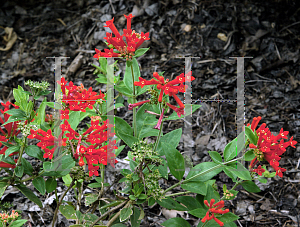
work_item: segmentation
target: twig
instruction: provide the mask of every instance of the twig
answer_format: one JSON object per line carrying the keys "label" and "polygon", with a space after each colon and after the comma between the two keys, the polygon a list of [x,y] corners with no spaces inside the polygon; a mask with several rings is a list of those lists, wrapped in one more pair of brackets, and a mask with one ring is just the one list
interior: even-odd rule
{"label": "twig", "polygon": [[53,220],[52,227],[54,227],[56,221],[57,215],[59,208],[59,207],[62,203],[63,199],[67,193],[74,185],[74,180],[73,180],[67,189],[61,197],[57,205],[54,215]]}
{"label": "twig", "polygon": [[296,22],[290,25],[283,28],[279,31],[279,33],[284,30],[292,26],[296,25],[300,23],[300,21],[299,21],[297,22]]}
{"label": "twig", "polygon": [[[123,202],[117,206],[113,208],[106,212],[102,215],[95,221],[88,227],[91,227],[95,225],[95,224],[107,216],[107,215],[123,206],[126,202],[127,204],[127,201],[125,201]],[[118,215],[116,213],[116,215],[114,217]],[[107,226],[109,226],[108,223]]]}

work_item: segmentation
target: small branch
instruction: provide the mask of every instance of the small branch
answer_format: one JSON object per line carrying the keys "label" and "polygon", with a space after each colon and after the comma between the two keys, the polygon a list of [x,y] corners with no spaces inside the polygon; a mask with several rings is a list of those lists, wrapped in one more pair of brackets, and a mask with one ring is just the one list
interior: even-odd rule
{"label": "small branch", "polygon": [[186,191],[185,192],[181,192],[167,195],[164,197],[170,197],[180,195],[192,193],[194,192]]}
{"label": "small branch", "polygon": [[[117,218],[119,217],[121,210],[119,211],[118,212],[107,224],[107,227],[110,227]],[[131,203],[131,201],[128,201],[126,205],[125,205],[123,209],[128,207]]]}
{"label": "small branch", "polygon": [[109,214],[114,211],[120,208],[125,204],[127,203],[127,201],[123,201],[122,203],[106,212],[102,215],[88,227],[93,227],[96,223],[103,219]]}
{"label": "small branch", "polygon": [[67,193],[74,185],[74,180],[73,180],[67,189],[61,197],[57,205],[54,215],[53,220],[52,227],[54,227],[56,221],[57,215],[59,208],[59,207],[62,203],[63,199]]}

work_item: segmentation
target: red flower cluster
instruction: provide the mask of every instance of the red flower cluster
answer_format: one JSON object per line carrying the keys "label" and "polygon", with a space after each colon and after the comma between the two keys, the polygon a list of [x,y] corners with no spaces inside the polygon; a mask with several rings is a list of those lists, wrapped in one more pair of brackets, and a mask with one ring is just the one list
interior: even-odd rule
{"label": "red flower cluster", "polygon": [[[123,29],[123,35],[120,35],[119,31],[118,31],[113,22],[114,22],[114,17],[113,19],[106,22],[106,26],[103,27],[109,27],[115,36],[116,37],[112,37],[112,33],[106,33],[106,37],[103,39],[107,39],[108,46],[112,46],[113,48],[109,49],[105,49],[104,52],[99,51],[101,50],[95,49],[96,53],[94,56],[97,60],[101,57],[121,57],[126,58],[126,60],[132,59],[134,55],[134,53],[137,49],[145,40],[149,40],[149,32],[144,34],[142,31],[141,34],[140,34],[131,29],[131,20],[134,16],[131,14],[127,16],[123,15],[126,17],[127,21],[127,29]],[[123,39],[125,36],[126,42],[126,44]],[[118,52],[114,52],[115,48]]]}
{"label": "red flower cluster", "polygon": [[[254,149],[254,154],[257,156],[251,161],[250,166],[251,171],[258,173],[260,177],[265,170],[260,167],[259,165],[257,169],[251,169],[260,161],[266,160],[275,170],[277,175],[281,177],[283,176],[282,172],[286,171],[286,169],[279,167],[279,160],[281,159],[280,155],[281,155],[285,152],[287,147],[290,146],[295,147],[294,145],[298,143],[292,139],[294,138],[292,136],[288,142],[284,142],[283,139],[287,139],[288,131],[283,131],[282,128],[277,136],[275,136],[270,132],[265,123],[263,123],[256,131],[258,136],[258,140],[257,145],[249,144],[250,148]],[[251,126],[251,130],[254,132],[258,124],[261,119],[260,115],[258,118],[254,117]],[[250,127],[250,124],[246,125]]]}
{"label": "red flower cluster", "polygon": [[[203,223],[212,219],[213,219],[221,226],[225,225],[224,224],[224,223],[217,219],[214,215],[215,214],[224,214],[229,212],[229,209],[222,210],[220,209],[224,207],[224,201],[222,200],[214,204],[215,200],[216,199],[211,199],[210,203],[210,205],[206,199],[204,202],[204,203],[209,209],[206,214],[204,218],[200,221]],[[209,216],[210,215],[212,216]]]}
{"label": "red flower cluster", "polygon": [[[19,120],[15,122],[12,122],[5,125],[4,124],[4,129],[1,127],[0,126],[0,131],[2,135],[0,137],[0,147],[2,144],[1,142],[7,142],[11,144],[12,143],[8,142],[11,137],[16,136],[20,133],[20,130],[17,130]],[[16,109],[20,108],[18,106],[8,101],[9,102],[3,103],[0,104],[4,107],[4,110],[0,110],[3,115],[4,115],[4,119],[3,120],[0,116],[0,123],[3,124],[8,120],[11,115],[4,113],[9,110],[10,105],[13,105]],[[0,162],[0,167],[7,168],[15,168],[15,165],[12,165],[4,162]],[[0,150],[0,154],[2,154],[4,155],[6,150],[9,148],[5,146]],[[16,151],[9,155],[10,156],[17,154],[18,154],[18,151]],[[17,160],[16,158],[15,163]]]}
{"label": "red flower cluster", "polygon": [[[79,111],[86,112],[86,108],[93,109],[93,105],[97,102],[93,100],[104,99],[105,95],[100,91],[100,94],[97,94],[97,92],[93,92],[91,86],[87,91],[82,84],[79,86],[74,85],[72,81],[69,82],[69,85],[67,85],[68,81],[66,81],[62,76],[61,81],[57,81],[61,86],[61,88],[63,96],[62,102],[66,104],[66,108],[67,108],[73,111]],[[62,119],[68,119],[68,111],[66,112],[62,112]]]}
{"label": "red flower cluster", "polygon": [[[110,131],[113,125],[109,124],[109,120],[104,121],[102,126],[99,125],[99,120],[92,119],[91,123],[91,127],[78,138],[78,143],[76,151],[74,154],[75,159],[79,159],[79,165],[82,166],[85,164],[84,158],[88,166],[89,172],[89,176],[93,175],[98,176],[98,172],[99,166],[95,166],[92,164],[100,164],[107,165],[107,159],[114,168],[114,163],[117,163],[117,160],[114,161],[115,155],[112,151],[113,149],[117,149],[115,140],[111,141],[110,139],[106,145],[102,146],[102,144],[108,140],[108,138],[114,137],[114,133]],[[84,140],[92,145],[89,145],[82,140]]]}
{"label": "red flower cluster", "polygon": [[[194,80],[195,79],[192,75],[191,77],[192,72],[189,72],[187,75],[181,74],[171,81],[168,79],[165,80],[163,76],[159,76],[158,72],[154,72],[152,76],[156,79],[151,79],[150,81],[146,80],[141,77],[139,77],[139,81],[134,82],[135,87],[136,86],[140,86],[142,88],[146,85],[157,85],[157,89],[161,91],[158,98],[158,102],[162,102],[163,94],[165,94],[174,97],[179,106],[178,108],[174,106],[169,103],[165,104],[167,105],[177,113],[178,117],[185,114],[184,113],[184,105],[181,101],[176,94],[180,92],[184,93],[187,85],[182,84],[186,81],[190,82]],[[143,104],[143,102],[142,102],[134,104],[130,104],[129,108],[137,106]]]}
{"label": "red flower cluster", "polygon": [[41,141],[38,143],[37,144],[41,149],[45,151],[45,153],[43,157],[46,158],[52,159],[56,148],[59,146],[66,146],[66,144],[67,138],[64,138],[60,143],[59,140],[57,138],[52,135],[52,130],[50,129],[46,132],[41,129],[36,130],[31,129],[30,132],[31,134],[26,138],[33,139],[37,139]]}
{"label": "red flower cluster", "polygon": [[[114,126],[108,124],[108,120],[103,122],[105,123],[101,127],[99,124],[99,120],[92,121],[91,126],[88,130],[81,135],[72,129],[68,121],[64,119],[64,123],[60,127],[62,131],[60,137],[66,136],[68,138],[63,138],[61,141],[52,135],[51,128],[46,132],[41,129],[35,131],[31,129],[31,135],[28,136],[29,139],[37,139],[41,141],[36,145],[45,151],[44,158],[52,159],[55,149],[59,146],[66,146],[67,141],[77,140],[77,148],[75,152],[72,143],[70,143],[73,150],[73,155],[75,159],[80,158],[79,163],[80,167],[85,164],[84,159],[85,158],[89,168],[89,174],[90,176],[94,175],[98,176],[98,172],[99,166],[93,166],[93,164],[97,164],[101,163],[107,166],[107,159],[109,159],[109,163],[113,166],[117,161],[114,162],[115,154],[111,151],[118,148],[115,145],[116,141],[109,140],[107,145],[103,146],[102,145],[109,138],[114,136],[114,134],[107,130]],[[86,144],[90,143],[91,145]]]}

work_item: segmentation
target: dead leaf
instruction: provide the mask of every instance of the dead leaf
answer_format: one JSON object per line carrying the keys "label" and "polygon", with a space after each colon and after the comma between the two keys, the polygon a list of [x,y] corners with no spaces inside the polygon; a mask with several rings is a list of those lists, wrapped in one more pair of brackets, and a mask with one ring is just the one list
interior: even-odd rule
{"label": "dead leaf", "polygon": [[176,215],[179,214],[183,219],[184,215],[184,212],[182,211],[173,210],[169,210],[165,208],[162,209],[162,214],[164,215],[166,219],[170,219],[178,216]]}
{"label": "dead leaf", "polygon": [[206,146],[208,144],[210,137],[210,135],[205,135],[203,136],[202,136],[196,140],[195,144],[197,145],[201,145],[199,144]]}
{"label": "dead leaf", "polygon": [[17,40],[17,36],[16,32],[13,31],[13,28],[6,27],[5,30],[4,28],[6,34],[3,37],[3,38],[6,43],[6,47],[5,48],[1,48],[0,46],[0,51],[8,51],[13,45],[16,41]]}
{"label": "dead leaf", "polygon": [[227,36],[223,33],[218,33],[217,38],[218,38],[223,41],[226,42],[227,40]]}

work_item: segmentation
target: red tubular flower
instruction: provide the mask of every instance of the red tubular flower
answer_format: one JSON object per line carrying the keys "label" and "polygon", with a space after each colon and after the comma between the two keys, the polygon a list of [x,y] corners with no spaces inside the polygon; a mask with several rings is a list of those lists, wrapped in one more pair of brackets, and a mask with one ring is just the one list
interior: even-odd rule
{"label": "red tubular flower", "polygon": [[118,31],[113,22],[114,22],[114,18],[108,21],[106,21],[106,25],[103,27],[109,27],[114,34],[116,35],[120,35]]}
{"label": "red tubular flower", "polygon": [[[213,199],[212,198],[209,204],[207,200],[204,201],[204,203],[209,209],[206,214],[204,218],[200,221],[203,222],[203,223],[212,219],[213,219],[221,226],[225,225],[224,224],[224,223],[217,219],[214,215],[215,214],[224,214],[229,212],[229,209],[221,210],[224,206],[224,201],[222,200],[214,204],[215,200]],[[212,216],[209,216],[210,215]]]}
{"label": "red tubular flower", "polygon": [[160,126],[163,118],[164,112],[164,108],[163,108],[159,119],[157,125],[153,128],[156,129],[160,130]]}
{"label": "red tubular flower", "polygon": [[[2,160],[0,163],[0,168],[13,168],[13,170],[16,166],[16,165],[3,162]],[[13,160],[15,161],[16,164],[18,159]]]}
{"label": "red tubular flower", "polygon": [[[257,173],[261,176],[264,171],[260,166],[256,169],[251,169],[260,161],[266,160],[275,170],[278,176],[282,177],[282,172],[286,171],[286,169],[279,167],[279,161],[281,158],[280,156],[285,152],[287,147],[291,146],[295,148],[294,145],[298,142],[294,141],[292,136],[288,142],[284,142],[283,138],[284,139],[288,139],[287,138],[288,131],[284,131],[281,129],[278,135],[274,136],[269,130],[269,128],[266,128],[266,124],[264,123],[256,130],[255,130],[258,124],[261,119],[260,115],[258,118],[254,117],[251,125],[251,129],[254,133],[256,131],[258,138],[257,145],[249,143],[249,148],[254,149],[254,153],[256,157],[253,159],[250,165],[250,170]],[[280,142],[277,141],[281,138]],[[250,124],[246,125],[250,127]]]}
{"label": "red tubular flower", "polygon": [[[134,53],[137,49],[145,40],[149,40],[149,33],[145,33],[145,35],[143,32],[140,34],[131,29],[131,21],[134,16],[131,14],[127,16],[123,15],[126,17],[127,21],[127,29],[123,29],[123,35],[120,35],[119,31],[118,31],[113,22],[114,22],[114,18],[111,20],[107,21],[105,26],[103,27],[109,27],[115,36],[114,38],[111,33],[106,33],[106,37],[103,38],[107,41],[108,45],[112,45],[114,47],[110,49],[111,50],[105,49],[103,53],[97,49],[95,49],[96,53],[94,56],[97,60],[101,57],[122,57],[126,59],[127,60],[131,59],[134,55]],[[123,39],[125,36],[126,40],[126,44]],[[119,52],[114,52],[113,49],[115,49]]]}
{"label": "red tubular flower", "polygon": [[169,104],[171,103],[166,103],[166,105],[167,105],[177,113],[178,117],[181,117],[181,115],[184,115],[184,107],[179,107],[181,108],[175,107],[176,106]]}
{"label": "red tubular flower", "polygon": [[127,30],[131,30],[131,20],[134,16],[131,14],[127,15],[129,16],[124,15],[127,20]]}
{"label": "red tubular flower", "polygon": [[145,103],[147,103],[151,101],[149,100],[145,100],[147,101],[142,101],[134,104],[130,104],[128,105],[128,109],[131,110],[135,107],[142,105]]}

